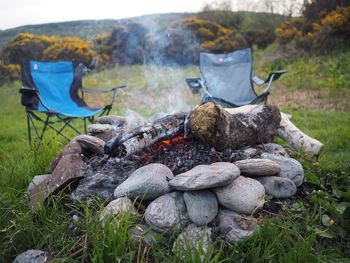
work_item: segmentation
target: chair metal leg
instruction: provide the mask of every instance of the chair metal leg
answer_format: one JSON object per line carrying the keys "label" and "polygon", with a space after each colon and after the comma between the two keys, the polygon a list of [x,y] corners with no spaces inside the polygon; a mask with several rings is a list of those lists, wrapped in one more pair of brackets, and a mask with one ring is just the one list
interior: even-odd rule
{"label": "chair metal leg", "polygon": [[31,123],[34,130],[37,138],[39,142],[40,144],[41,142],[40,135],[36,126],[32,118],[31,113],[28,113],[30,123]]}
{"label": "chair metal leg", "polygon": [[43,138],[43,137],[49,122],[49,117],[50,119],[49,115],[47,115],[44,125],[44,126],[41,133],[40,140],[41,142]]}
{"label": "chair metal leg", "polygon": [[30,146],[31,144],[31,135],[30,120],[30,116],[28,112],[26,112],[27,122],[28,136],[28,140]]}
{"label": "chair metal leg", "polygon": [[87,132],[86,119],[86,118],[83,119],[84,123],[84,131],[86,135]]}

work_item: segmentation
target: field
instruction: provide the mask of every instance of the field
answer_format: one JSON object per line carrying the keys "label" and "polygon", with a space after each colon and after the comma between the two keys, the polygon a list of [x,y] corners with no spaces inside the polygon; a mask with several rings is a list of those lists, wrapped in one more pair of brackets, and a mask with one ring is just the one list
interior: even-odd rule
{"label": "field", "polygon": [[[28,147],[24,109],[20,104],[19,88],[21,84],[16,82],[0,87],[0,223],[0,262],[11,262],[17,254],[29,249],[41,249],[50,251],[55,257],[55,262],[258,262],[349,262],[350,252],[349,220],[350,214],[350,83],[348,71],[350,67],[350,53],[336,53],[325,56],[313,56],[289,58],[279,57],[272,49],[254,54],[257,62],[255,70],[263,76],[271,69],[285,68],[290,72],[274,86],[269,102],[276,104],[285,112],[292,114],[294,123],[305,132],[323,142],[325,146],[319,160],[312,159],[299,152],[293,152],[293,156],[302,161],[306,175],[306,186],[313,192],[309,200],[295,200],[292,204],[280,201],[283,214],[262,218],[263,226],[254,235],[230,247],[219,241],[215,242],[207,252],[199,250],[194,253],[183,254],[179,248],[172,251],[172,242],[176,237],[165,238],[160,236],[157,245],[151,248],[145,248],[131,241],[127,230],[136,223],[127,215],[120,218],[117,223],[102,228],[94,211],[85,205],[72,208],[79,212],[80,220],[76,223],[69,217],[60,203],[64,196],[60,195],[50,200],[50,205],[40,210],[34,218],[27,205],[28,197],[26,189],[33,176],[46,173],[51,160],[64,145],[64,141],[56,140],[47,147]],[[117,67],[86,76],[84,83],[87,87],[109,88],[121,84],[129,84],[126,90],[120,93],[112,113],[124,115],[137,112],[147,118],[159,112],[172,112],[189,109],[201,98],[192,95],[186,87],[185,77],[198,75],[198,69],[193,66],[182,68],[142,65]],[[94,99],[89,96],[89,102],[95,106],[107,98]]]}

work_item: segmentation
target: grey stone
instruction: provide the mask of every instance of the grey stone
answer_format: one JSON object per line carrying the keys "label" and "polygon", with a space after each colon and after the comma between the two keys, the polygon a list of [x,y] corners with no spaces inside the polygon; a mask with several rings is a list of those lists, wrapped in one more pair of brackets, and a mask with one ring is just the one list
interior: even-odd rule
{"label": "grey stone", "polygon": [[226,242],[232,244],[245,238],[253,234],[253,233],[259,226],[256,219],[252,217],[248,216],[244,216],[237,213],[233,211],[223,209],[220,210],[216,219],[218,224],[220,233],[224,236]]}
{"label": "grey stone", "polygon": [[139,243],[140,242],[144,245],[151,247],[154,243],[158,242],[156,240],[158,233],[154,232],[150,227],[145,224],[139,224],[141,225],[137,225],[131,228],[129,232],[131,237],[132,241]]}
{"label": "grey stone", "polygon": [[173,247],[173,251],[176,251],[177,248],[181,249],[184,255],[189,250],[193,252],[198,251],[204,253],[206,253],[210,245],[213,241],[213,238],[215,234],[212,228],[208,227],[204,227],[193,225],[195,224],[189,224],[185,229],[177,238],[174,243]]}
{"label": "grey stone", "polygon": [[113,192],[120,182],[119,182],[118,178],[109,175],[101,172],[98,172],[93,174],[86,178],[82,179],[79,183],[78,187],[72,192],[71,197],[74,202],[80,201],[93,202],[93,199],[98,198],[102,201],[108,201],[113,199]]}
{"label": "grey stone", "polygon": [[189,218],[187,213],[185,204],[183,198],[183,193],[179,192],[173,192],[164,195],[151,202],[148,206],[145,212],[145,221],[154,231],[159,232],[170,232],[173,228],[178,231],[189,223]]}
{"label": "grey stone", "polygon": [[240,175],[240,171],[234,164],[226,162],[218,162],[210,165],[199,165],[188,171],[184,173],[178,175],[172,180],[169,183],[172,188],[179,191],[189,191],[196,190],[209,189],[215,187],[224,186],[229,184]]}
{"label": "grey stone", "polygon": [[108,115],[100,117],[95,121],[100,124],[107,124],[112,125],[116,127],[120,127],[124,126],[125,122],[126,122],[126,118],[123,116],[111,115]]}
{"label": "grey stone", "polygon": [[263,153],[261,156],[263,158],[272,160],[279,164],[281,171],[279,175],[279,176],[284,177],[286,177],[290,179],[294,182],[296,186],[300,186],[303,183],[304,179],[304,171],[302,165],[296,160],[292,158],[282,156],[278,155],[275,155],[267,153]]}
{"label": "grey stone", "polygon": [[120,214],[132,213],[130,214],[133,215],[138,215],[138,213],[134,207],[133,203],[130,199],[126,197],[122,197],[114,200],[109,203],[103,210],[100,214],[100,221],[104,221],[108,216],[116,216]]}
{"label": "grey stone", "polygon": [[50,176],[50,174],[43,174],[45,175],[40,175],[34,176],[32,180],[28,186],[27,191],[28,194],[30,195],[35,186],[36,186],[43,182],[46,178]]}
{"label": "grey stone", "polygon": [[119,129],[109,124],[102,124],[96,123],[98,124],[93,124],[89,125],[87,130],[89,135],[96,137],[106,142],[108,141],[117,135]]}
{"label": "grey stone", "polygon": [[62,157],[57,165],[51,175],[47,177],[39,184],[34,186],[31,191],[30,200],[30,204],[29,204],[33,211],[40,207],[50,195],[57,192],[73,182],[81,179],[85,176],[82,171],[83,160],[81,154],[70,154],[62,156]]}
{"label": "grey stone", "polygon": [[162,164],[154,163],[142,167],[133,172],[130,177],[117,187],[114,192],[114,197],[116,198],[124,196],[127,196],[131,198],[141,198],[144,200],[153,200],[158,197],[162,195],[171,191],[169,185],[169,181],[174,177],[170,169],[166,166]]}
{"label": "grey stone", "polygon": [[75,138],[81,146],[83,155],[88,156],[95,154],[98,154],[103,155],[104,153],[104,148],[105,142],[99,138],[88,135],[80,135],[76,137]]}
{"label": "grey stone", "polygon": [[248,159],[244,160],[238,161],[234,163],[240,170],[241,174],[247,176],[256,177],[263,176],[276,175],[280,173],[281,169],[277,163],[271,160],[267,159]]}
{"label": "grey stone", "polygon": [[14,259],[13,263],[46,263],[51,261],[52,259],[52,257],[49,252],[38,250],[29,250],[20,254]]}
{"label": "grey stone", "polygon": [[77,140],[73,139],[72,141],[68,143],[52,161],[50,165],[49,172],[50,173],[52,173],[55,169],[58,164],[62,158],[64,156],[72,154],[78,154],[78,155],[82,154],[82,149],[80,144]]}
{"label": "grey stone", "polygon": [[265,144],[259,145],[259,149],[260,147],[264,152],[276,155],[280,155],[282,156],[289,157],[289,156],[285,149],[281,145],[274,143],[267,143]]}
{"label": "grey stone", "polygon": [[213,189],[217,197],[219,204],[231,210],[241,213],[247,214],[251,214],[257,211],[262,208],[265,200],[265,190],[262,184],[256,180],[246,177],[240,176],[231,183],[230,185]]}
{"label": "grey stone", "polygon": [[265,177],[261,177],[256,179],[264,186],[266,193],[278,198],[286,198],[292,196],[296,193],[297,189],[296,186],[293,181],[288,178],[284,177],[276,176],[269,176]]}
{"label": "grey stone", "polygon": [[184,192],[184,200],[186,205],[187,211],[192,222],[199,226],[207,224],[213,220],[216,216],[218,211],[218,203],[215,194],[209,190],[199,190],[201,191]]}

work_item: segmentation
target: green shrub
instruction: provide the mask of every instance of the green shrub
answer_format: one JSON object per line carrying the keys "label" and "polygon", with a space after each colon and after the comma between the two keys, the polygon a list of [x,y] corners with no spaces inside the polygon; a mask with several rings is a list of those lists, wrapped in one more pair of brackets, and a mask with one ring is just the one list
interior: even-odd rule
{"label": "green shrub", "polygon": [[4,84],[4,83],[13,81],[19,79],[20,73],[20,69],[19,65],[15,64],[6,65],[1,59],[0,61],[0,85]]}

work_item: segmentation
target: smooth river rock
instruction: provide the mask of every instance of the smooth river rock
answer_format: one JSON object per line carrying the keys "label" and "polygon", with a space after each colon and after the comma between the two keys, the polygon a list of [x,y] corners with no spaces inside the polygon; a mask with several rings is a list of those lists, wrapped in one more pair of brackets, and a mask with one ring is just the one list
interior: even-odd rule
{"label": "smooth river rock", "polygon": [[262,153],[261,158],[269,159],[274,161],[280,165],[281,171],[279,175],[279,176],[284,177],[286,177],[290,179],[294,182],[296,186],[300,186],[303,183],[304,179],[304,171],[302,165],[296,160],[292,158],[282,156],[278,155],[275,155],[267,153]]}
{"label": "smooth river rock", "polygon": [[210,165],[199,165],[188,171],[184,173],[178,175],[172,180],[169,183],[172,188],[179,191],[190,191],[197,190],[208,189],[221,186],[224,186],[229,184],[241,174],[238,167],[231,163],[227,162],[218,162]]}
{"label": "smooth river rock", "polygon": [[100,214],[100,221],[104,221],[108,216],[118,216],[116,215],[130,213],[133,215],[137,215],[138,214],[135,208],[134,207],[133,203],[129,198],[125,197],[121,197],[110,202],[103,210]]}
{"label": "smooth river rock", "polygon": [[288,178],[284,177],[276,176],[269,176],[265,177],[261,177],[256,179],[264,186],[266,193],[278,198],[286,198],[292,196],[296,193],[297,189],[297,188],[293,181]]}
{"label": "smooth river rock", "polygon": [[239,241],[253,234],[254,230],[256,230],[259,226],[256,219],[252,217],[248,216],[244,216],[232,211],[224,209],[220,209],[218,215],[216,219],[218,224],[220,233],[225,236],[225,241],[231,244],[237,241]]}
{"label": "smooth river rock", "polygon": [[138,243],[140,243],[144,245],[149,247],[153,245],[153,244],[157,242],[156,238],[157,238],[158,233],[154,232],[150,227],[145,224],[141,224],[133,227],[129,230],[129,233],[132,241]]}
{"label": "smooth river rock", "polygon": [[39,250],[35,250],[31,249],[33,250],[28,250],[20,254],[14,259],[13,263],[46,263],[51,262],[52,258],[52,257],[49,252]]}
{"label": "smooth river rock", "polygon": [[180,230],[185,227],[186,227],[189,222],[189,219],[183,197],[183,193],[179,192],[173,192],[164,195],[151,202],[148,206],[145,212],[145,220],[148,225],[155,231],[161,233],[171,231],[174,227],[176,230]]}
{"label": "smooth river rock", "polygon": [[204,227],[193,225],[195,224],[189,224],[186,228],[177,238],[174,243],[173,248],[173,252],[176,252],[176,249],[181,249],[184,255],[187,251],[192,251],[193,254],[196,250],[200,252],[207,252],[210,245],[213,241],[215,234],[212,228],[208,227]]}
{"label": "smooth river rock", "polygon": [[169,184],[169,180],[174,178],[173,174],[169,168],[162,164],[154,163],[142,167],[133,172],[128,179],[127,179],[115,189],[114,194],[115,198],[126,196],[133,199],[138,198],[145,200],[153,200],[158,197],[162,195],[171,191]]}
{"label": "smooth river rock", "polygon": [[243,160],[235,162],[234,164],[240,169],[241,175],[249,176],[254,177],[265,176],[276,175],[280,173],[281,169],[279,165],[275,162],[271,160],[267,159],[245,159],[247,160]]}
{"label": "smooth river rock", "polygon": [[213,220],[216,216],[218,211],[218,203],[215,194],[209,190],[199,190],[201,191],[184,192],[184,199],[189,217],[193,223],[199,226],[207,224]]}
{"label": "smooth river rock", "polygon": [[230,185],[213,189],[217,197],[219,204],[228,209],[235,211],[239,213],[250,214],[256,212],[262,208],[265,200],[265,190],[262,184],[258,181],[254,179],[246,177],[240,176],[231,183]]}

